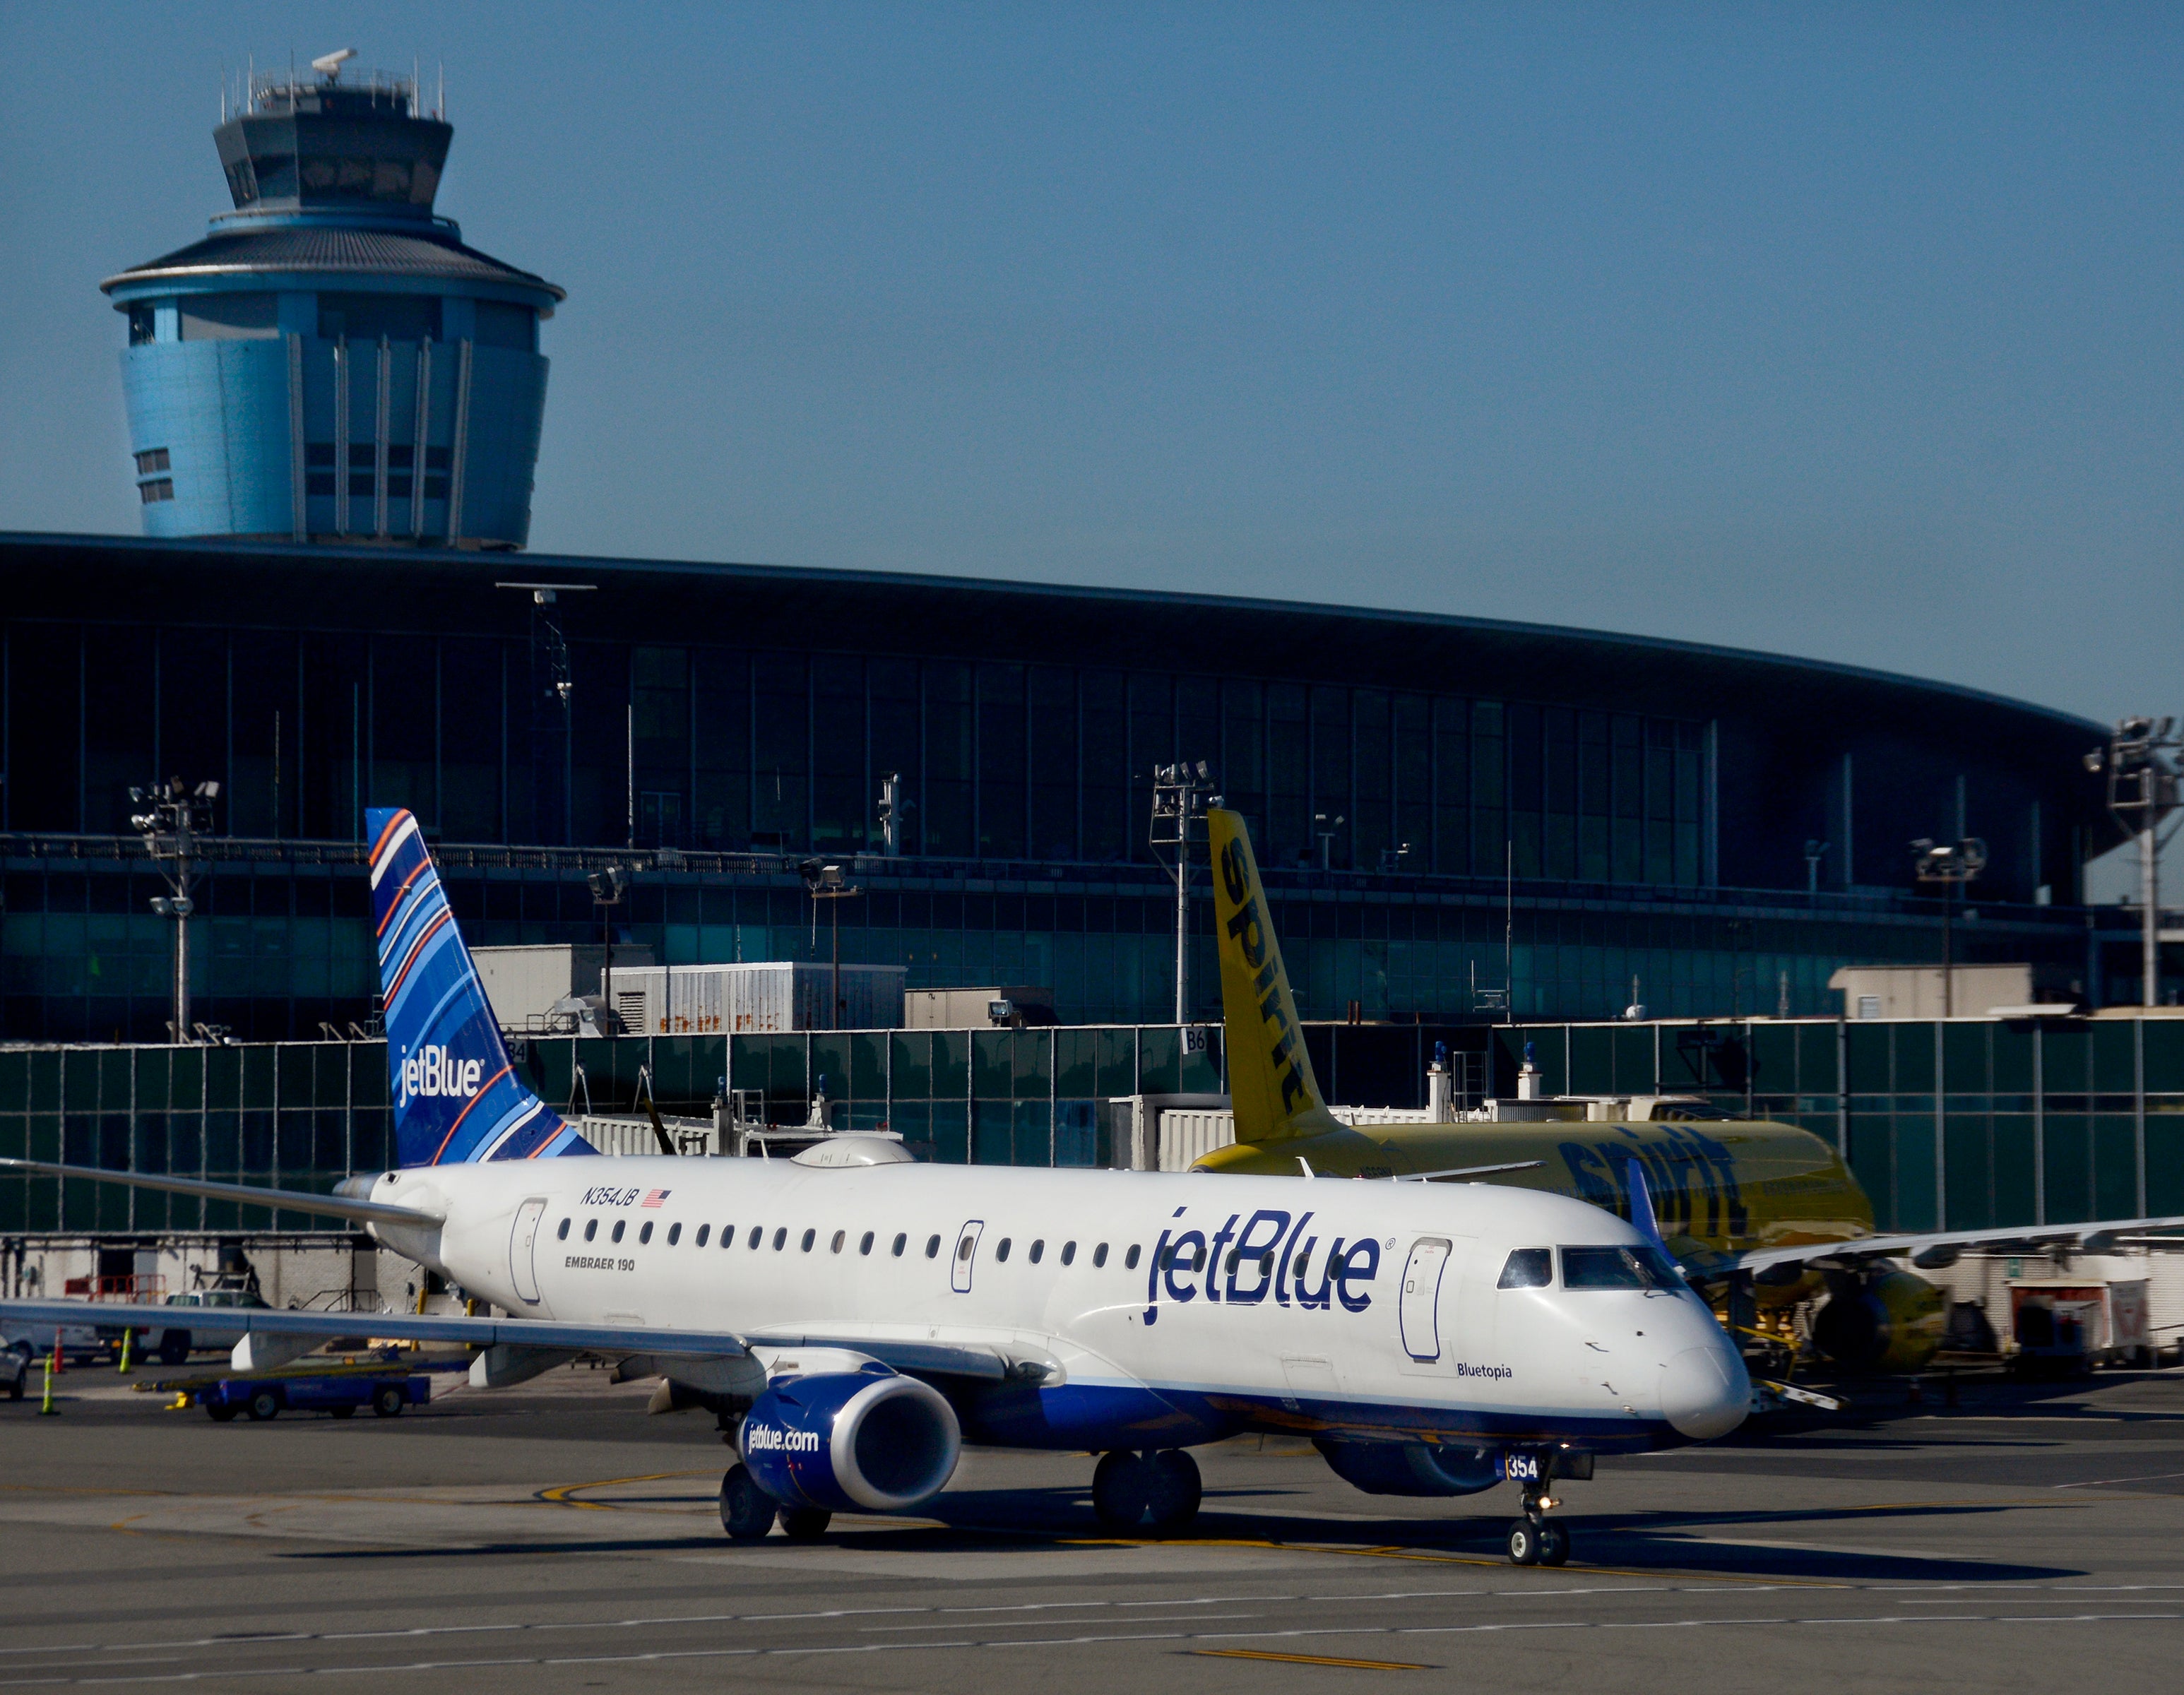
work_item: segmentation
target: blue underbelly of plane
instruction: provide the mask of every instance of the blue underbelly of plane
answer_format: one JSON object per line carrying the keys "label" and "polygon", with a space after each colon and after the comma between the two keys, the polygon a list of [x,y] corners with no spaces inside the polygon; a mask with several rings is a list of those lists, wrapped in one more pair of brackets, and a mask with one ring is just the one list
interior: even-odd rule
{"label": "blue underbelly of plane", "polygon": [[1294,1397],[1197,1388],[1069,1384],[1051,1388],[1009,1383],[953,1396],[967,1442],[1068,1452],[1195,1446],[1252,1432],[1377,1439],[1520,1445],[1571,1442],[1594,1452],[1640,1452],[1688,1444],[1665,1420],[1627,1414],[1595,1416],[1491,1412],[1357,1401]]}

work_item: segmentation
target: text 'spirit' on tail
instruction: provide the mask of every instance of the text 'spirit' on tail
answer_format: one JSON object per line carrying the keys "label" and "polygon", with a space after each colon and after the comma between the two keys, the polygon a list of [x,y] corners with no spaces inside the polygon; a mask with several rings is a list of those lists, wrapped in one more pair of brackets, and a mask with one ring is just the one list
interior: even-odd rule
{"label": "text 'spirit' on tail", "polygon": [[519,1079],[414,816],[405,809],[371,809],[365,814],[372,841],[370,865],[398,1158],[403,1167],[597,1152]]}
{"label": "text 'spirit' on tail", "polygon": [[1237,1141],[1261,1142],[1342,1128],[1328,1111],[1316,1083],[1243,817],[1233,811],[1209,807],[1207,816],[1215,894],[1217,942],[1221,972],[1227,1055]]}

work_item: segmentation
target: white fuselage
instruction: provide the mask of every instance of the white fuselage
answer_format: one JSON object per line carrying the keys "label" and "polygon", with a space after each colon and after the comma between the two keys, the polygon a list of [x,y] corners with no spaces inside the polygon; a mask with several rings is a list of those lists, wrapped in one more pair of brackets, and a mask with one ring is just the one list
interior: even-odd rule
{"label": "white fuselage", "polygon": [[970,1438],[1057,1447],[1190,1443],[1253,1428],[1344,1436],[1579,1442],[1599,1449],[1654,1447],[1720,1433],[1740,1418],[1748,1387],[1737,1353],[1703,1304],[1690,1292],[1595,1288],[1497,1287],[1513,1250],[1644,1242],[1630,1226],[1581,1202],[1505,1187],[900,1164],[826,1169],[756,1159],[574,1157],[410,1168],[381,1177],[372,1198],[443,1213],[437,1231],[375,1226],[382,1240],[519,1317],[733,1333],[772,1342],[929,1341],[987,1348],[1028,1372],[967,1407]]}

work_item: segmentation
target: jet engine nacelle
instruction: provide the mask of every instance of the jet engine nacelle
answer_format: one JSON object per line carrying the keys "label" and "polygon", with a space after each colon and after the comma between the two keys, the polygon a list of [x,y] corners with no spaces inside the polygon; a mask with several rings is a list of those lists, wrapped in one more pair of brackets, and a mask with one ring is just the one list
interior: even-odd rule
{"label": "jet engine nacelle", "polygon": [[1316,1437],[1315,1445],[1337,1475],[1367,1494],[1446,1497],[1476,1493],[1495,1486],[1503,1477],[1498,1452],[1412,1442],[1346,1441]]}
{"label": "jet engine nacelle", "polygon": [[1910,1273],[1892,1270],[1852,1283],[1839,1283],[1814,1321],[1814,1340],[1819,1347],[1837,1363],[1855,1371],[1911,1372],[1921,1369],[1942,1346],[1946,1325],[1946,1302],[1936,1286]]}
{"label": "jet engine nacelle", "polygon": [[949,1402],[930,1386],[874,1363],[855,1373],[830,1373],[779,1379],[756,1398],[743,1422],[738,1447],[754,1480],[768,1495],[790,1506],[833,1511],[894,1512],[911,1508],[940,1491],[953,1475],[961,1451],[961,1427]]}

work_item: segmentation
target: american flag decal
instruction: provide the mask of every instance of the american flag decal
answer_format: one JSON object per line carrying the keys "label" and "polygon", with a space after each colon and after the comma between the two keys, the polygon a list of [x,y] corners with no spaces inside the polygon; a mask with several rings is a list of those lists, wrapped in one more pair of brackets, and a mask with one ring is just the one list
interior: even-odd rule
{"label": "american flag decal", "polygon": [[655,1189],[646,1194],[640,1204],[643,1208],[656,1208],[661,1207],[671,1191],[665,1189]]}

